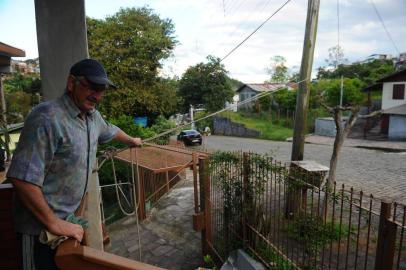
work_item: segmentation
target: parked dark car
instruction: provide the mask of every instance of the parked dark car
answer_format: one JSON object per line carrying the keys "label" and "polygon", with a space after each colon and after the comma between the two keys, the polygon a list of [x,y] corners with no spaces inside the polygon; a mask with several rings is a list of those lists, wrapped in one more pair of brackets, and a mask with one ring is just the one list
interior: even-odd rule
{"label": "parked dark car", "polygon": [[182,141],[183,141],[185,145],[190,145],[197,144],[201,145],[202,143],[202,137],[200,133],[198,131],[194,130],[184,130],[180,132],[181,133],[177,136],[177,140]]}

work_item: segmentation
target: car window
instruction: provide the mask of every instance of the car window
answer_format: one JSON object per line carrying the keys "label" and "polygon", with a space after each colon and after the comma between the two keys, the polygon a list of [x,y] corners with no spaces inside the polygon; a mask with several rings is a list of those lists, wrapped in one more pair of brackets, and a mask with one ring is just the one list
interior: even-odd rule
{"label": "car window", "polygon": [[187,135],[196,135],[199,133],[197,131],[191,130],[192,131],[187,131]]}

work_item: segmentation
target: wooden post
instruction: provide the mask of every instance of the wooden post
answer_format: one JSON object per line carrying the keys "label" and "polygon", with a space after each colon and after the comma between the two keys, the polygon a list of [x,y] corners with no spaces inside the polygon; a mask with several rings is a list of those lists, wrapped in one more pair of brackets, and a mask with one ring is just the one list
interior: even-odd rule
{"label": "wooden post", "polygon": [[307,187],[303,186],[305,187],[302,187],[302,195],[301,206],[301,210],[304,214],[306,212],[307,206]]}
{"label": "wooden post", "polygon": [[294,161],[303,160],[304,148],[305,135],[307,123],[307,114],[309,101],[310,83],[313,60],[314,50],[316,42],[317,29],[318,19],[320,0],[308,0],[308,10],[306,24],[305,37],[304,41],[302,59],[300,73],[299,88],[297,92],[297,98],[295,115],[294,130],[291,160]]}
{"label": "wooden post", "polygon": [[[166,183],[166,193],[168,193],[170,189],[169,182],[169,172],[167,169],[165,173]],[[165,158],[165,167],[168,168],[167,155]]]}
{"label": "wooden post", "polygon": [[378,232],[378,240],[375,261],[375,270],[391,270],[393,267],[394,256],[395,252],[396,234],[397,226],[394,222],[390,221],[391,205],[390,203],[382,202],[381,203],[380,222]]}
{"label": "wooden post", "polygon": [[[366,120],[365,125],[364,123],[363,138],[366,139],[367,137],[367,132],[369,131],[370,127],[370,121],[369,116]],[[371,93],[369,90],[368,94],[367,105],[367,114],[369,115],[371,112],[372,103],[371,100]]]}
{"label": "wooden post", "polygon": [[210,190],[210,184],[209,163],[209,159],[199,159],[199,171],[200,193],[200,205],[201,209],[204,213],[204,219],[205,225],[201,235],[202,243],[202,252],[203,256],[209,254],[210,252],[209,244],[207,243],[212,243],[211,213]]}
{"label": "wooden post", "polygon": [[279,125],[280,117],[280,108],[278,108],[277,113],[277,121]]}
{"label": "wooden post", "polygon": [[138,195],[139,193],[138,201],[139,199],[138,204],[139,208],[138,211],[138,215],[140,220],[144,220],[146,218],[145,207],[145,186],[144,179],[145,169],[140,167],[139,169],[139,173],[140,179],[138,179],[137,192]]}
{"label": "wooden post", "polygon": [[[88,227],[86,230],[86,237],[85,241],[87,246],[103,251],[104,248],[103,243],[102,225],[101,221],[100,198],[100,191],[99,180],[97,171],[94,171],[92,174],[88,184],[88,192],[86,197],[84,217],[88,222]],[[97,168],[97,161],[94,167]]]}
{"label": "wooden post", "polygon": [[193,165],[192,164],[193,173],[193,177],[194,193],[194,197],[195,213],[197,214],[199,211],[198,192],[198,181],[197,176],[198,178],[197,169],[197,161],[198,163],[197,155],[194,151],[192,155],[192,159]]}

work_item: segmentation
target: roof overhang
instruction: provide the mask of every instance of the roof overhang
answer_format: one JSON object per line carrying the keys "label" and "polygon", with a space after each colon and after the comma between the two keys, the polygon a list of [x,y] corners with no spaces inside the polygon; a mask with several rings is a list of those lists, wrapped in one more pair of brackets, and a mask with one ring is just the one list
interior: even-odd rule
{"label": "roof overhang", "polygon": [[0,56],[11,57],[24,57],[26,56],[25,51],[11,46],[4,43],[0,42]]}
{"label": "roof overhang", "polygon": [[377,83],[370,85],[363,89],[362,88],[362,92],[371,92],[382,91],[382,88],[383,84],[384,83],[380,82],[378,83]]}
{"label": "roof overhang", "polygon": [[398,71],[384,77],[376,81],[378,83],[388,82],[397,81],[402,81],[406,80],[406,69],[405,69]]}
{"label": "roof overhang", "polygon": [[383,111],[383,114],[398,115],[406,116],[406,104],[403,104],[398,106],[390,108],[389,108]]}

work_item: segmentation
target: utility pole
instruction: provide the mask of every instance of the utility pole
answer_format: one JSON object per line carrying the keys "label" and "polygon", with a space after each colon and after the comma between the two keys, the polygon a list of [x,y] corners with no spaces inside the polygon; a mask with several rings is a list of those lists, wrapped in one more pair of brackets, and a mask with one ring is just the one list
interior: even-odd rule
{"label": "utility pole", "polygon": [[193,129],[195,129],[194,116],[194,108],[192,104],[190,104],[190,113],[191,129],[195,130]]}
{"label": "utility pole", "polygon": [[308,0],[308,9],[304,42],[300,73],[299,88],[297,94],[293,139],[291,160],[294,161],[303,160],[305,135],[307,124],[307,114],[309,101],[310,83],[314,52],[316,42],[318,18],[320,2],[320,0]]}

